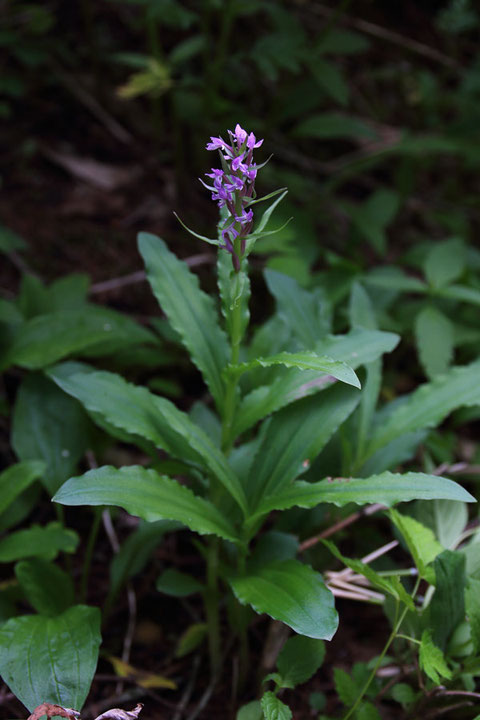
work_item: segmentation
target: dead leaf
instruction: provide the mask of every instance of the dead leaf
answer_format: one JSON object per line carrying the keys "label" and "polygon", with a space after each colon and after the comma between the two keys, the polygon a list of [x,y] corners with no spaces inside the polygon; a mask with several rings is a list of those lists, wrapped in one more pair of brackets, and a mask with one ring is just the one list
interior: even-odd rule
{"label": "dead leaf", "polygon": [[39,718],[45,715],[49,718],[56,716],[64,717],[70,720],[80,717],[80,712],[73,709],[67,708],[54,704],[44,702],[35,708],[32,714],[28,718],[28,720],[39,720]]}
{"label": "dead leaf", "polygon": [[140,167],[121,167],[100,162],[90,158],[82,157],[58,151],[52,148],[43,147],[42,151],[45,156],[75,177],[92,186],[100,190],[111,191],[115,190],[134,181],[138,178],[140,171]]}
{"label": "dead leaf", "polygon": [[114,708],[107,711],[98,716],[95,720],[136,720],[143,707],[143,703],[138,703],[134,709],[130,711],[126,711],[118,708]]}
{"label": "dead leaf", "polygon": [[116,674],[120,677],[126,677],[132,680],[141,687],[146,688],[160,688],[177,689],[177,685],[171,680],[161,675],[147,672],[136,668],[130,665],[119,658],[111,656],[107,658],[112,665]]}

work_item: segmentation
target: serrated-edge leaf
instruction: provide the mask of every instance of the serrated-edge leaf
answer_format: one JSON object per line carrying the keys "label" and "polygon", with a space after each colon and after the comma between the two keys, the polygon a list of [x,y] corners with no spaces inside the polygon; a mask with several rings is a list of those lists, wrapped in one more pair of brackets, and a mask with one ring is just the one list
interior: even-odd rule
{"label": "serrated-edge leaf", "polygon": [[193,274],[185,263],[177,258],[167,247],[163,240],[147,233],[139,233],[139,249],[145,262],[148,278],[155,296],[168,318],[171,325],[180,336],[193,361],[202,374],[219,408],[223,407],[224,391],[221,373],[228,361],[228,347],[227,338],[218,323],[218,317],[211,297],[201,290],[197,276]]}
{"label": "serrated-edge leaf", "polygon": [[431,635],[430,630],[425,629],[422,635],[419,653],[419,662],[422,669],[435,684],[439,684],[442,677],[448,679],[452,679],[452,673],[448,667],[441,649],[434,644]]}
{"label": "serrated-edge leaf", "polygon": [[[119,375],[101,371],[75,372],[77,365],[62,364],[49,370],[48,375],[66,392],[77,398],[88,410],[103,415],[109,423],[116,427],[146,438],[175,457],[202,465],[218,478],[225,488],[237,501],[242,509],[246,510],[246,501],[244,492],[239,480],[228,464],[225,457],[198,425],[191,421],[187,414],[179,410],[173,403],[150,392],[146,388],[130,384]],[[73,367],[73,374],[69,373],[69,367]]]}
{"label": "serrated-edge leaf", "polygon": [[276,509],[281,510],[295,506],[310,508],[323,502],[335,504],[340,507],[350,503],[362,504],[379,503],[388,507],[400,502],[407,502],[414,499],[447,499],[465,502],[476,502],[475,498],[458,484],[444,477],[411,472],[402,474],[387,472],[365,478],[342,477],[327,479],[312,483],[299,480],[281,491],[269,496],[264,496],[256,509],[255,514],[263,514]]}
{"label": "serrated-edge leaf", "polygon": [[236,365],[228,365],[223,372],[234,376],[239,375],[257,367],[270,367],[276,365],[283,365],[288,368],[296,368],[300,370],[314,370],[320,373],[329,375],[334,378],[340,381],[358,388],[360,388],[360,383],[357,376],[350,366],[341,361],[336,361],[326,356],[321,356],[312,351],[306,351],[299,353],[294,353],[284,352],[268,357],[259,357],[254,360]]}
{"label": "serrated-edge leaf", "polygon": [[411,394],[405,402],[374,430],[367,447],[365,460],[393,440],[402,435],[438,425],[440,421],[456,408],[464,406],[471,406],[480,404],[480,360],[469,365],[452,368],[449,372],[437,377],[432,381],[421,386]]}
{"label": "serrated-edge leaf", "polygon": [[262,696],[261,705],[265,720],[291,720],[292,716],[292,713],[289,707],[282,702],[273,692],[269,691]]}
{"label": "serrated-edge leaf", "polygon": [[239,538],[224,514],[208,501],[195,495],[189,488],[168,477],[159,475],[156,471],[139,466],[129,466],[118,469],[111,466],[105,466],[91,470],[82,476],[71,478],[63,485],[52,500],[65,505],[116,505],[122,507],[128,512],[148,521],[156,521],[164,518],[179,521],[200,534],[214,534],[233,542],[238,542]]}
{"label": "serrated-edge leaf", "polygon": [[426,567],[434,561],[437,556],[443,552],[442,546],[438,543],[432,530],[423,525],[413,518],[402,514],[392,509],[390,512],[390,518],[402,535],[421,577],[428,577],[430,580],[430,574]]}

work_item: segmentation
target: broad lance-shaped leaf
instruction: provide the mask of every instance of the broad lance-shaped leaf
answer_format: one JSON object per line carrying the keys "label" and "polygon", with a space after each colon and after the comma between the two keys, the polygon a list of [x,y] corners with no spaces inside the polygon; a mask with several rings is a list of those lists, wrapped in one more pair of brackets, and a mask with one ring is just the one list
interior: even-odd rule
{"label": "broad lance-shaped leaf", "polygon": [[238,541],[238,536],[227,518],[208,501],[195,495],[191,490],[168,477],[159,475],[156,471],[138,466],[129,466],[118,469],[110,466],[106,466],[90,471],[79,477],[72,478],[66,482],[52,500],[65,505],[115,505],[123,508],[130,513],[148,521],[156,521],[164,518],[178,521],[201,534],[214,534],[234,542]]}
{"label": "broad lance-shaped leaf", "polygon": [[55,312],[35,317],[21,325],[17,326],[12,344],[7,350],[6,357],[2,362],[3,366],[17,365],[30,369],[40,369],[74,353],[82,352],[94,356],[106,355],[130,344],[156,341],[155,336],[126,316],[111,310],[93,305],[87,305],[83,308],[74,310]]}
{"label": "broad lance-shaped leaf", "polygon": [[325,356],[320,356],[311,350],[299,353],[292,353],[284,352],[268,357],[261,357],[254,360],[236,365],[228,365],[224,372],[233,376],[242,374],[256,367],[268,367],[276,365],[282,365],[288,368],[296,368],[300,370],[314,370],[323,375],[328,375],[347,384],[360,388],[360,383],[354,371],[345,363],[333,360]]}
{"label": "broad lance-shaped leaf", "polygon": [[322,576],[310,567],[292,559],[263,566],[243,576],[229,579],[230,584],[238,600],[243,604],[249,604],[259,613],[266,613],[272,617],[288,625],[299,634],[318,639],[331,639],[336,631],[338,624],[338,616],[334,607],[334,597],[325,585]]}
{"label": "broad lance-shaped leaf", "polygon": [[45,463],[39,460],[29,460],[12,465],[0,473],[0,513],[4,512],[18,495],[19,495],[37,479],[41,477],[46,468]]}
{"label": "broad lance-shaped leaf", "polygon": [[267,425],[250,471],[246,486],[250,510],[254,513],[264,497],[275,495],[281,491],[304,471],[304,461],[312,461],[318,454],[344,420],[350,415],[358,403],[360,394],[357,390],[348,386],[337,384],[324,392],[321,397],[314,396],[305,398],[283,409],[273,416]]}
{"label": "broad lance-shaped leaf", "polygon": [[378,450],[402,435],[438,425],[440,421],[455,409],[464,406],[472,406],[480,404],[480,360],[467,366],[454,368],[447,373],[436,378],[430,383],[423,385],[402,401],[399,407],[390,412],[388,406],[377,414],[377,423],[368,445],[364,460],[371,456]]}
{"label": "broad lance-shaped leaf", "polygon": [[78,372],[78,364],[66,363],[55,367],[48,371],[49,376],[66,392],[75,397],[89,410],[100,414],[111,424],[122,429],[145,438],[175,457],[198,464],[205,468],[217,478],[243,509],[246,508],[245,495],[240,482],[228,464],[224,456],[199,426],[192,422],[188,415],[177,409],[173,403],[150,392],[145,388],[128,383],[121,376],[107,372]]}
{"label": "broad lance-shaped leaf", "polygon": [[[334,381],[331,375],[320,374],[314,370],[300,370],[296,368],[286,368],[271,384],[258,387],[245,396],[236,414],[233,434],[237,436],[266,416],[297,400],[325,389]],[[355,329],[346,335],[328,336],[324,343],[318,344],[322,349],[317,351],[318,355],[324,353],[338,362],[345,362],[353,369],[377,359],[381,354],[392,351],[399,340],[399,336],[392,333],[359,329]]]}
{"label": "broad lance-shaped leaf", "polygon": [[0,627],[0,674],[11,690],[31,712],[43,701],[81,710],[90,688],[97,664],[100,641],[100,609],[77,604],[60,615],[50,618],[39,615],[29,615],[10,619]]}
{"label": "broad lance-shaped leaf", "polygon": [[275,509],[282,510],[295,506],[310,508],[322,502],[331,503],[340,507],[350,503],[362,504],[379,503],[388,507],[397,503],[418,499],[446,499],[464,502],[476,502],[475,498],[458,484],[444,477],[412,472],[401,474],[386,472],[367,478],[342,478],[328,479],[313,483],[297,481],[279,492],[263,496],[254,513],[260,515]]}
{"label": "broad lance-shaped leaf", "polygon": [[66,528],[58,522],[52,522],[44,527],[34,526],[11,533],[0,540],[0,563],[5,563],[33,557],[41,557],[52,561],[61,551],[70,553],[74,552],[78,544],[79,539],[76,532]]}
{"label": "broad lance-shaped leaf", "polygon": [[18,392],[13,415],[12,434],[12,444],[17,454],[22,460],[33,459],[44,459],[47,468],[42,481],[52,496],[64,481],[74,473],[78,462],[88,447],[89,440],[87,415],[79,403],[60,389],[50,380],[39,373],[30,373],[22,383]]}
{"label": "broad lance-shaped leaf", "polygon": [[169,251],[165,243],[154,235],[140,232],[139,239],[139,249],[146,266],[148,278],[155,296],[173,328],[178,332],[193,361],[201,372],[214,398],[218,408],[222,408],[224,396],[224,387],[220,374],[228,361],[228,346],[226,337],[218,323],[218,317],[212,299],[200,289],[197,277],[191,272],[186,264]]}

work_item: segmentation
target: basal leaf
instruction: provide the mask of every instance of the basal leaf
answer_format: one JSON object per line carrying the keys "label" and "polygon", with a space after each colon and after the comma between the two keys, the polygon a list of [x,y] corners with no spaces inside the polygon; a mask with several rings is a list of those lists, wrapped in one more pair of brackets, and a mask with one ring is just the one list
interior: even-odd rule
{"label": "basal leaf", "polygon": [[45,461],[47,467],[42,481],[52,496],[58,488],[74,472],[78,462],[88,447],[89,441],[87,416],[79,403],[60,389],[49,379],[39,374],[30,373],[24,380],[17,395],[13,416],[12,437],[12,444],[17,456],[23,460],[37,459]]}
{"label": "basal leaf", "polygon": [[260,567],[256,571],[241,577],[230,578],[229,582],[238,600],[243,604],[249,604],[259,613],[266,613],[275,619],[284,622],[299,634],[318,639],[331,639],[336,631],[338,623],[338,617],[334,607],[333,594],[326,588],[321,575],[308,566],[293,559]]}
{"label": "basal leaf", "polygon": [[220,373],[228,361],[228,347],[225,335],[218,325],[218,317],[211,298],[200,289],[197,277],[191,272],[186,264],[169,251],[166,245],[161,239],[146,233],[140,233],[139,238],[139,249],[144,259],[149,280],[155,295],[161,307],[166,314],[172,327],[178,332],[193,361],[201,372],[220,410],[223,404],[224,388]]}
{"label": "basal leaf", "polygon": [[307,682],[317,671],[322,664],[325,656],[325,646],[324,641],[303,636],[295,636],[288,638],[277,659],[277,667],[282,679],[282,687],[293,688],[300,684]]}
{"label": "basal leaf", "polygon": [[476,361],[470,365],[453,368],[445,374],[437,377],[430,383],[422,385],[415,391],[395,410],[388,414],[386,419],[379,415],[379,421],[371,436],[366,452],[366,459],[385,446],[402,435],[438,425],[447,415],[455,409],[464,406],[472,406],[480,404],[480,362]]}
{"label": "basal leaf", "polygon": [[3,513],[17,497],[37,479],[41,477],[45,471],[45,463],[39,460],[29,460],[12,465],[0,473],[0,513]]}
{"label": "basal leaf", "polygon": [[441,312],[433,306],[427,306],[421,310],[415,320],[415,338],[421,362],[428,378],[432,379],[436,376],[447,371],[453,357],[454,345],[454,327],[451,321]]}
{"label": "basal leaf", "polygon": [[48,374],[63,390],[76,398],[90,411],[101,414],[112,425],[147,439],[173,456],[200,465],[214,475],[234,497],[242,508],[246,507],[243,488],[228,464],[225,457],[198,425],[192,422],[187,414],[177,409],[173,403],[150,392],[145,388],[128,383],[121,376],[106,372],[78,372],[78,365],[63,364],[50,369]]}
{"label": "basal leaf", "polygon": [[323,502],[332,503],[340,507],[352,502],[358,504],[379,503],[388,507],[397,503],[418,499],[429,499],[440,498],[468,502],[475,502],[475,498],[458,484],[446,478],[419,473],[396,474],[388,471],[365,479],[345,477],[333,478],[313,483],[298,481],[280,491],[262,498],[256,510],[257,515],[276,509],[285,509],[295,506],[309,508]]}
{"label": "basal leaf", "polygon": [[0,674],[11,690],[31,712],[43,701],[81,710],[89,690],[96,668],[100,641],[100,612],[98,608],[77,605],[55,617],[49,618],[39,615],[20,616],[9,620],[0,627]]}
{"label": "basal leaf", "polygon": [[33,557],[41,557],[45,559],[52,560],[61,552],[73,553],[78,545],[79,538],[75,532],[63,527],[59,522],[52,522],[44,527],[36,526],[23,530],[19,530],[8,535],[0,540],[0,562],[10,562]]}
{"label": "basal leaf", "polygon": [[155,341],[155,336],[126,316],[98,306],[88,305],[83,308],[67,311],[60,311],[34,317],[16,329],[12,344],[8,349],[4,362],[4,366],[17,365],[30,369],[40,369],[74,353],[80,352],[94,356],[110,354],[129,344]]}
{"label": "basal leaf", "polygon": [[208,501],[195,495],[189,488],[168,477],[160,475],[153,470],[137,466],[128,466],[118,469],[107,465],[90,471],[79,477],[72,478],[66,482],[52,500],[65,505],[116,505],[122,507],[128,512],[150,522],[162,519],[177,520],[200,534],[215,534],[227,540],[238,541],[238,536],[227,518]]}
{"label": "basal leaf", "polygon": [[70,576],[60,568],[49,561],[38,558],[18,562],[15,567],[16,577],[28,600],[38,613],[45,616],[55,616],[62,613],[74,604],[75,592],[73,582]]}

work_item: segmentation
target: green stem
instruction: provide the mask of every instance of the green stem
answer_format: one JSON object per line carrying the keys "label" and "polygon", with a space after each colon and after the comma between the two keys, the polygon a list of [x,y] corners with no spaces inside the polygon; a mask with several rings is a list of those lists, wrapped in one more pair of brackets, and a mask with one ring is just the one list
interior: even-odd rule
{"label": "green stem", "polygon": [[[222,427],[222,448],[225,453],[228,454],[233,444],[234,440],[231,436],[232,427],[236,409],[237,391],[239,375],[231,376],[227,379]],[[231,321],[231,364],[236,365],[239,359],[241,336],[242,331],[241,327],[242,321],[242,305],[240,300],[232,310]]]}
{"label": "green stem", "polygon": [[219,551],[218,538],[214,537],[209,540],[209,544],[207,558],[207,586],[204,596],[204,600],[208,633],[209,650],[212,679],[218,676],[220,668],[221,655],[220,650],[220,630],[219,607],[218,580],[218,557]]}
{"label": "green stem", "polygon": [[80,585],[80,597],[82,602],[86,602],[87,596],[88,581],[91,567],[93,552],[96,542],[101,521],[103,508],[102,506],[94,507],[94,516],[87,542]]}
{"label": "green stem", "polygon": [[[352,706],[342,720],[348,720],[354,713],[363,699],[365,694],[376,676],[378,670],[390,646],[397,636],[399,630],[408,611],[408,607],[405,607],[399,618],[399,603],[397,600],[395,611],[395,616],[392,631],[365,684],[361,692]],[[414,599],[420,583],[420,578],[418,578],[415,585],[412,595]]]}

